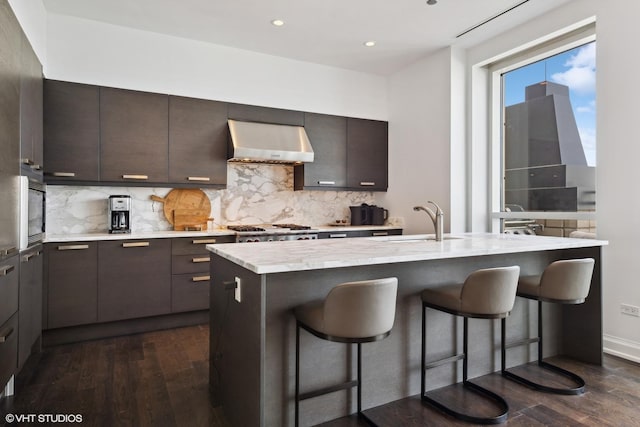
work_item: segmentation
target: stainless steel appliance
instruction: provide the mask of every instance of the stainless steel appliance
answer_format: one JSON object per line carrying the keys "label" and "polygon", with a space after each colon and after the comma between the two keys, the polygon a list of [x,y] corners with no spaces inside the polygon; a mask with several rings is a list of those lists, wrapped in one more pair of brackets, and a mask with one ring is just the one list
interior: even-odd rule
{"label": "stainless steel appliance", "polygon": [[20,209],[19,232],[19,249],[23,250],[34,244],[44,240],[45,226],[45,212],[46,186],[25,176],[20,176]]}
{"label": "stainless steel appliance", "polygon": [[236,232],[236,243],[257,242],[280,241],[295,240],[314,240],[318,238],[318,234],[316,230],[311,229],[311,227],[294,224],[275,224],[271,225],[228,225],[227,229],[232,230]]}
{"label": "stainless steel appliance", "polygon": [[113,195],[109,197],[108,208],[109,233],[130,233],[131,231],[130,217],[131,213],[131,200],[130,196],[124,195]]}

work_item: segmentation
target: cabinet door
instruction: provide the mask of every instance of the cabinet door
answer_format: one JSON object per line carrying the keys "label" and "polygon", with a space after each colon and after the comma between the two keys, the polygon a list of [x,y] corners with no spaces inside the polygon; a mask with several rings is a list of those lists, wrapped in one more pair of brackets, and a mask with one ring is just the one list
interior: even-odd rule
{"label": "cabinet door", "polygon": [[38,245],[22,253],[20,257],[20,281],[19,316],[18,365],[19,369],[22,367],[31,353],[31,349],[41,334],[42,330],[43,260],[42,245]]}
{"label": "cabinet door", "polygon": [[44,137],[45,177],[47,182],[82,181],[100,181],[99,88],[95,86],[51,80],[45,80],[44,85]]}
{"label": "cabinet door", "polygon": [[350,188],[373,191],[386,191],[388,179],[388,122],[349,118],[347,124],[347,181]]}
{"label": "cabinet door", "polygon": [[43,131],[43,86],[42,67],[26,36],[22,33],[21,53],[20,113],[20,130],[21,160],[23,174],[33,176],[40,180],[42,179],[43,159],[43,147],[42,143]]}
{"label": "cabinet door", "polygon": [[102,322],[151,316],[169,313],[171,309],[171,239],[151,239],[144,241],[140,240],[124,241],[101,241],[98,245],[99,249],[98,306],[98,320]]}
{"label": "cabinet door", "polygon": [[101,177],[103,182],[160,183],[168,183],[168,95],[109,88],[100,88],[100,128],[101,150]]}
{"label": "cabinet door", "polygon": [[15,257],[0,260],[0,324],[4,323],[18,310],[19,292],[19,265],[18,256],[13,256]]}
{"label": "cabinet door", "polygon": [[294,188],[298,190],[304,188],[318,189],[325,188],[331,189],[338,188],[345,188],[347,184],[347,119],[343,117],[309,113],[304,113],[305,121],[304,126],[314,151],[314,162],[295,167],[294,181]]}
{"label": "cabinet door", "polygon": [[97,257],[98,251],[96,242],[69,242],[67,243],[50,243],[46,245],[47,306],[47,328],[49,329],[93,323],[97,322],[97,278],[98,266]]}
{"label": "cabinet door", "polygon": [[21,32],[19,24],[6,0],[1,0],[0,5],[0,254],[9,249],[15,250],[18,246],[18,208],[19,204],[17,182],[16,177],[20,172],[19,154],[20,122],[19,116],[20,62]]}
{"label": "cabinet door", "polygon": [[287,125],[304,126],[304,112],[256,106],[237,104],[228,104],[228,118],[234,120],[256,122]]}
{"label": "cabinet door", "polygon": [[227,167],[227,152],[228,144],[227,107],[226,103],[189,98],[169,96],[169,182],[174,183],[187,183],[205,185],[209,184],[226,185]]}

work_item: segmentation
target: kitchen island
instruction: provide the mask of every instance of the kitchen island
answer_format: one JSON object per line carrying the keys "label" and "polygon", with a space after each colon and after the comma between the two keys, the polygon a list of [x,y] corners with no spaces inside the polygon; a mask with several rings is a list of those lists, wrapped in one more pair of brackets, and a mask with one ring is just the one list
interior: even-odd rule
{"label": "kitchen island", "polygon": [[[420,393],[421,307],[420,292],[427,287],[464,280],[469,273],[480,268],[519,265],[523,274],[539,274],[552,260],[593,257],[596,261],[590,294],[584,304],[573,306],[545,305],[545,356],[563,354],[589,363],[602,364],[601,248],[606,242],[594,240],[499,234],[461,234],[436,243],[427,235],[411,235],[333,240],[296,241],[244,244],[211,245],[211,302],[210,383],[213,402],[222,406],[231,425],[274,426],[294,425],[293,407],[295,363],[295,322],[291,309],[311,300],[324,298],[331,288],[342,282],[396,276],[399,282],[395,324],[391,335],[383,341],[363,345],[363,409],[368,408]],[[347,345],[323,341],[304,333],[301,337],[301,392],[343,381],[355,375],[354,352]],[[470,345],[474,350],[474,359],[470,366],[469,378],[500,370],[499,322],[473,319],[470,323]],[[455,353],[462,339],[455,332],[462,325],[452,316],[432,310],[427,310],[427,361]],[[308,426],[355,412],[355,390],[336,392],[301,403],[302,424]],[[536,332],[536,303],[518,298],[507,324],[507,339],[520,338]],[[458,382],[458,368],[448,365],[427,372],[427,390]],[[537,345],[508,350],[508,367],[535,360]]]}

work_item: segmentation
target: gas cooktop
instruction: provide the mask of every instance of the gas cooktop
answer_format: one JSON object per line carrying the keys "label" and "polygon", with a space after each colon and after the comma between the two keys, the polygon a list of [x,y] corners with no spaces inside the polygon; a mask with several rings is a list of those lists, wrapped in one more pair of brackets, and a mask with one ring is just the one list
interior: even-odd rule
{"label": "gas cooktop", "polygon": [[227,229],[238,232],[255,232],[282,231],[291,230],[295,231],[304,230],[311,230],[311,227],[309,226],[294,224],[274,224],[272,225],[227,225]]}
{"label": "gas cooktop", "polygon": [[313,240],[317,239],[317,231],[308,226],[293,224],[274,224],[270,225],[227,225],[227,229],[231,230],[236,232],[236,241],[241,243],[246,242],[260,242],[269,241],[292,240]]}

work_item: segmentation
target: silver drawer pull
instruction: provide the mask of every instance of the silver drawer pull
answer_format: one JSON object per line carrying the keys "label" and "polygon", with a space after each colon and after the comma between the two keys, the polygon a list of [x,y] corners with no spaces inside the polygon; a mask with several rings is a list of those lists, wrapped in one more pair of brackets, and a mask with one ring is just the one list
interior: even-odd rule
{"label": "silver drawer pull", "polygon": [[123,180],[124,179],[143,180],[148,180],[148,176],[146,175],[124,174],[126,175],[122,175]]}
{"label": "silver drawer pull", "polygon": [[207,177],[190,176],[186,178],[189,181],[196,181],[209,182],[211,178]]}
{"label": "silver drawer pull", "polygon": [[5,343],[8,339],[13,333],[14,332],[14,328],[12,327],[7,330],[9,331],[2,332],[0,335],[0,344]]}
{"label": "silver drawer pull", "polygon": [[4,267],[0,267],[0,277],[8,275],[9,273],[15,269],[15,266],[2,266]]}
{"label": "silver drawer pull", "polygon": [[214,244],[216,243],[216,239],[199,239],[198,240],[194,240],[193,239],[192,244]]}
{"label": "silver drawer pull", "polygon": [[372,236],[388,236],[388,232],[374,232],[373,231]]}
{"label": "silver drawer pull", "polygon": [[75,250],[84,250],[89,248],[89,245],[85,244],[82,244],[78,245],[70,245],[58,246],[57,249],[58,251]]}
{"label": "silver drawer pull", "polygon": [[24,261],[22,262],[29,262],[31,259],[40,255],[40,251],[37,251],[30,253],[23,256],[22,260]]}
{"label": "silver drawer pull", "polygon": [[194,282],[198,282],[209,281],[210,279],[210,275],[205,275],[207,276],[200,276],[192,277],[192,281]]}
{"label": "silver drawer pull", "polygon": [[374,186],[376,185],[375,182],[371,182],[365,181],[364,182],[360,182],[360,185],[363,186]]}
{"label": "silver drawer pull", "polygon": [[210,261],[210,257],[203,257],[199,258],[193,258],[192,261],[194,263],[199,263],[208,262]]}
{"label": "silver drawer pull", "polygon": [[141,247],[146,247],[150,246],[150,242],[126,242],[122,244],[123,249],[124,248]]}
{"label": "silver drawer pull", "polygon": [[48,175],[56,177],[75,177],[75,173],[73,172],[54,172],[46,174]]}
{"label": "silver drawer pull", "polygon": [[30,165],[30,167],[33,171],[34,170],[38,171],[42,169],[42,166],[38,164],[32,164],[34,165]]}
{"label": "silver drawer pull", "polygon": [[5,256],[9,255],[15,252],[17,252],[17,248],[15,247],[8,247],[6,248],[0,249],[0,255]]}
{"label": "silver drawer pull", "polygon": [[331,234],[330,233],[329,238],[346,238],[347,236],[347,234],[345,233],[341,233],[337,234]]}
{"label": "silver drawer pull", "polygon": [[335,181],[318,181],[318,184],[321,185],[335,185]]}
{"label": "silver drawer pull", "polygon": [[34,164],[34,161],[31,159],[27,158],[23,158],[22,160],[21,158],[21,163],[25,165],[29,165],[30,166]]}

